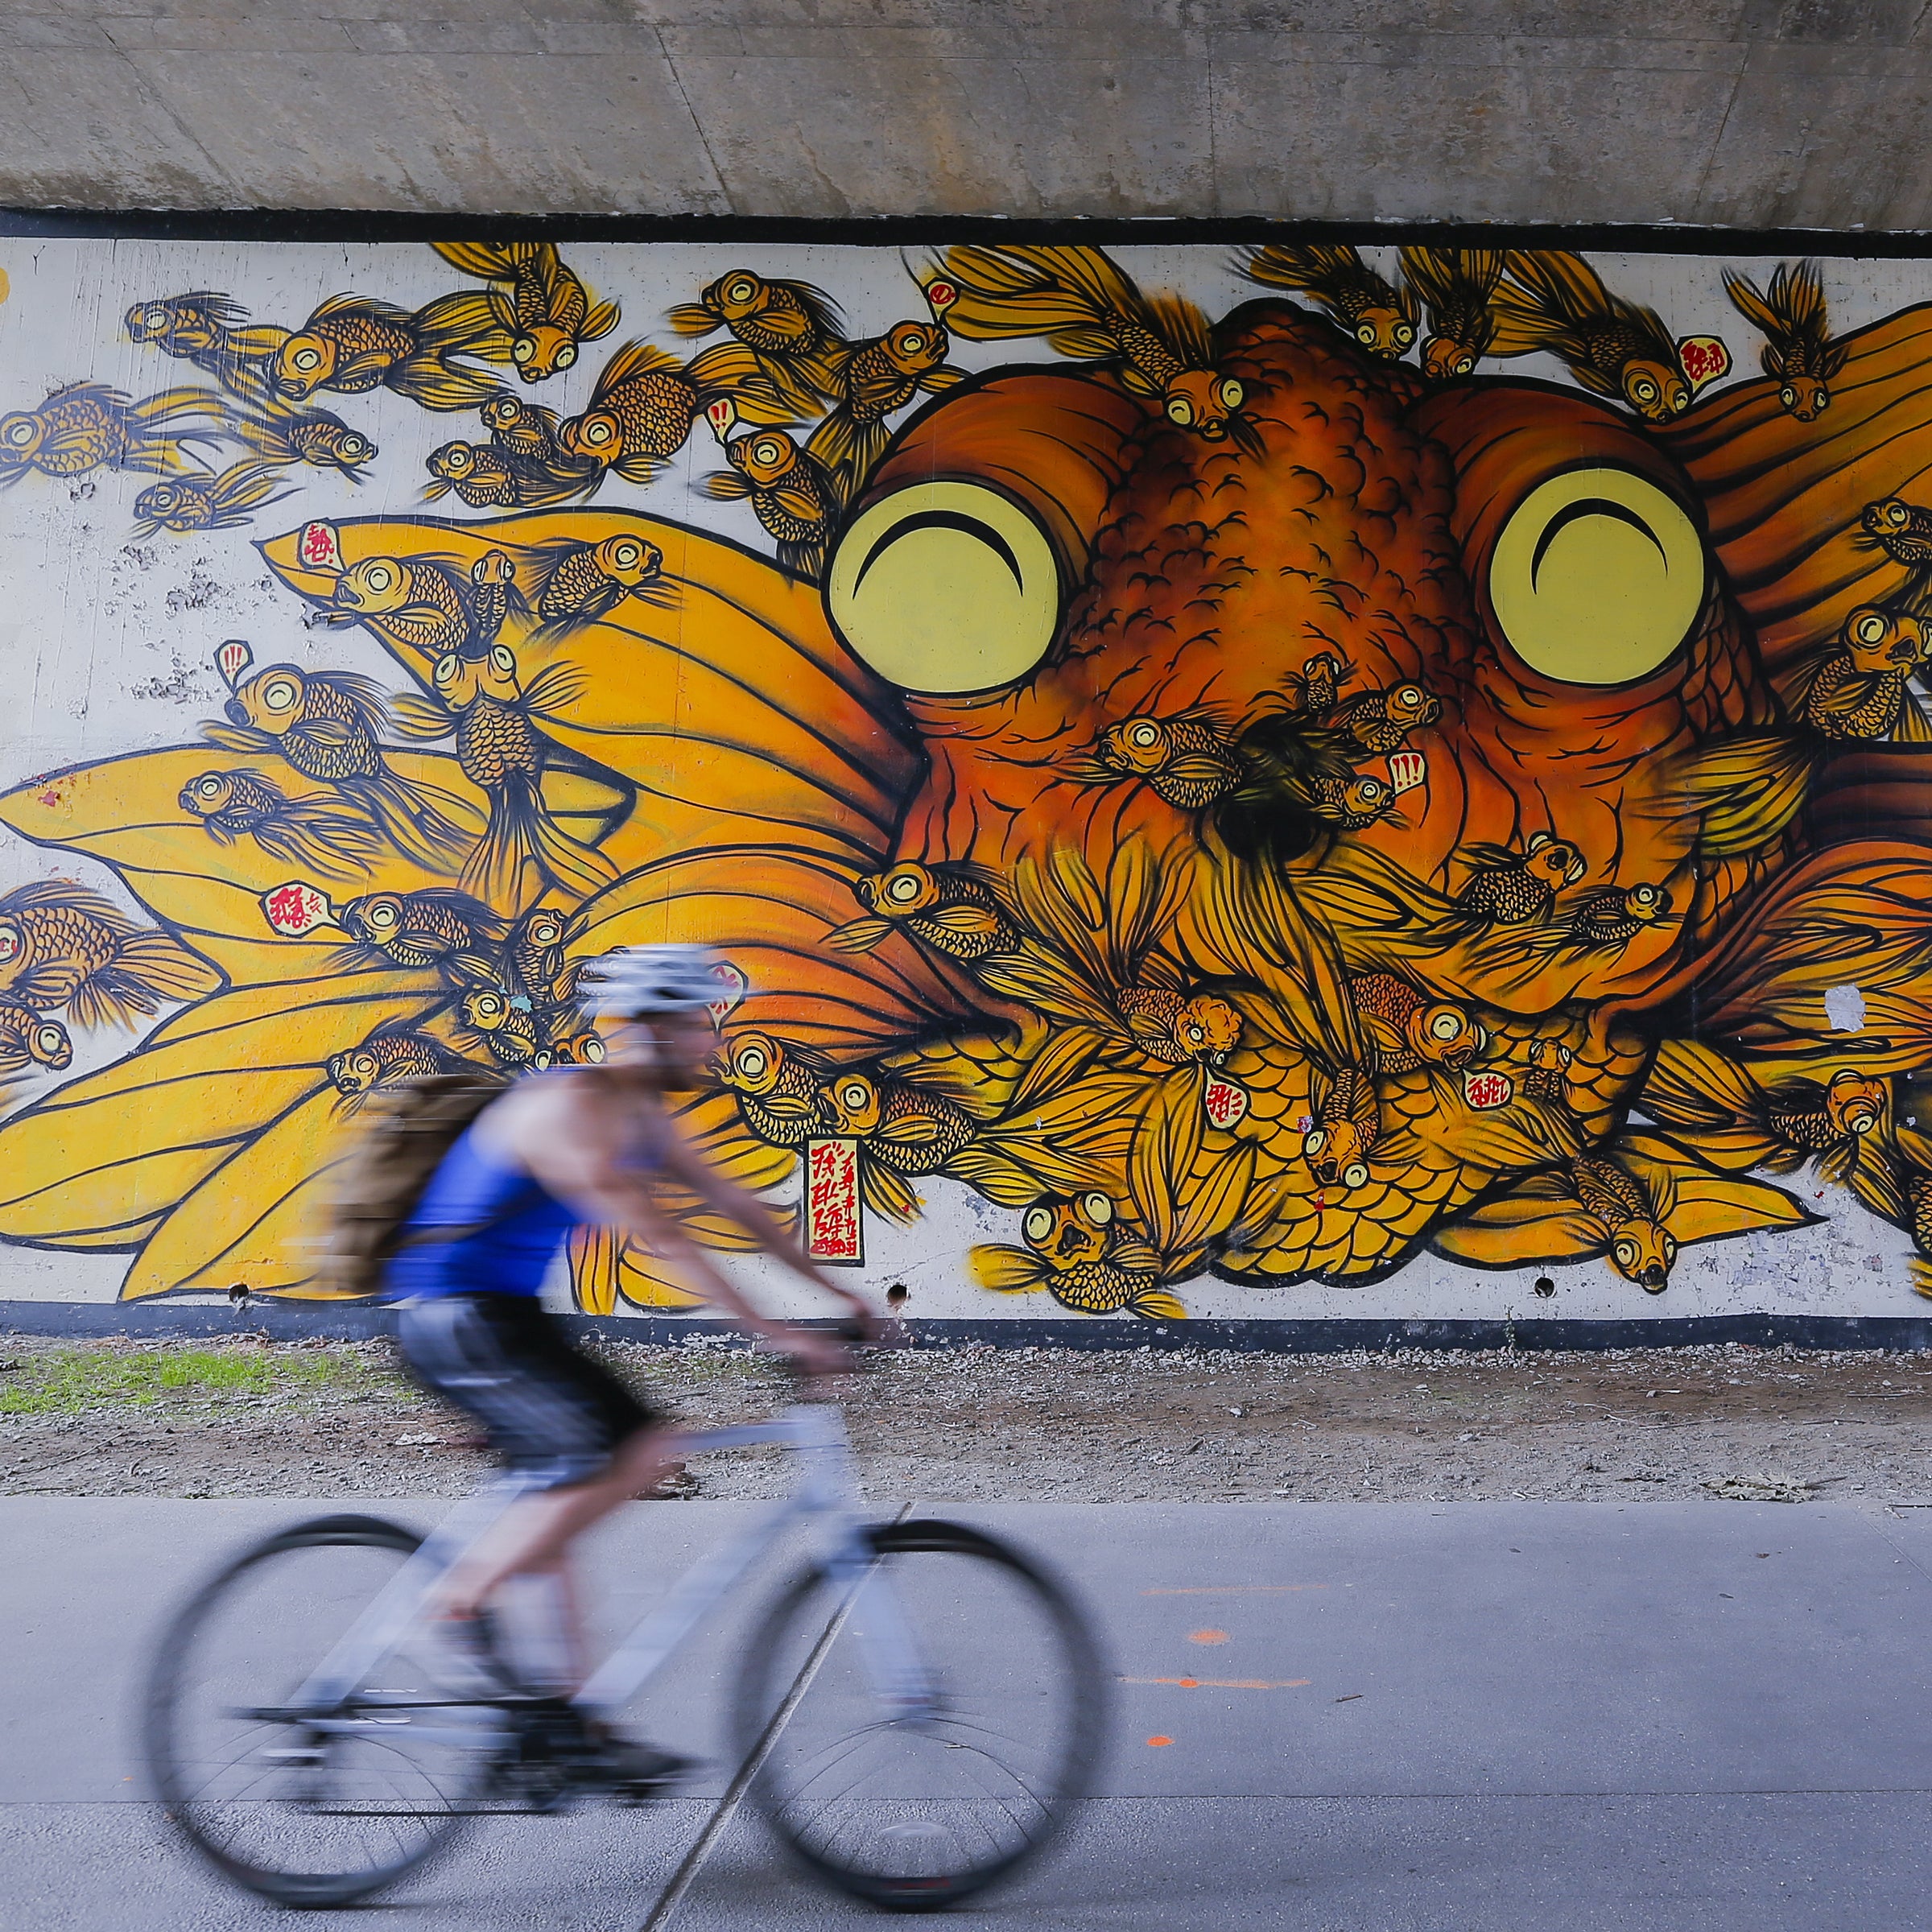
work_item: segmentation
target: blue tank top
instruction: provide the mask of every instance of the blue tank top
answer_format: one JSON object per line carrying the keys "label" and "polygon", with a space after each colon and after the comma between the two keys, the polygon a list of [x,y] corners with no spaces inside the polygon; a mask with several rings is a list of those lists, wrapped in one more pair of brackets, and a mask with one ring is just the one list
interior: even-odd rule
{"label": "blue tank top", "polygon": [[534,1297],[578,1217],[524,1170],[495,1160],[478,1145],[473,1123],[450,1148],[406,1224],[406,1232],[443,1227],[473,1228],[476,1231],[456,1239],[425,1241],[399,1249],[386,1272],[387,1294],[392,1298],[429,1298],[458,1293],[486,1293]]}

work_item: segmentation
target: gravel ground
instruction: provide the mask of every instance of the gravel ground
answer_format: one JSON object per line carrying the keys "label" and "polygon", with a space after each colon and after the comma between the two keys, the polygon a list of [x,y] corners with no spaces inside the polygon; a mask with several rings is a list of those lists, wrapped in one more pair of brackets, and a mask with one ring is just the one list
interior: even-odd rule
{"label": "gravel ground", "polygon": [[[1286,1357],[1222,1352],[961,1349],[878,1353],[848,1389],[847,1405],[864,1486],[875,1500],[1404,1499],[1757,1496],[1932,1502],[1932,1356],[1732,1347],[1567,1354],[1406,1352]],[[0,1493],[400,1496],[460,1494],[486,1463],[468,1422],[419,1394],[399,1376],[387,1344],[77,1344],[0,1336]],[[784,1400],[783,1385],[764,1363],[736,1346],[696,1340],[681,1348],[609,1344],[603,1358],[696,1426],[748,1419]],[[768,1496],[786,1480],[780,1452],[701,1458],[674,1489],[710,1498]]]}

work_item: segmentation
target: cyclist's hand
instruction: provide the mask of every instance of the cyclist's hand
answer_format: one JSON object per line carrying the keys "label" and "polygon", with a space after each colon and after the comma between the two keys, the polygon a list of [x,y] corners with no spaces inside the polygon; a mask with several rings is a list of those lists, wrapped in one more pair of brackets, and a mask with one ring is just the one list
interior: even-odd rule
{"label": "cyclist's hand", "polygon": [[844,1344],[834,1336],[809,1330],[791,1330],[778,1340],[778,1344],[789,1356],[799,1373],[814,1378],[852,1372],[855,1365]]}

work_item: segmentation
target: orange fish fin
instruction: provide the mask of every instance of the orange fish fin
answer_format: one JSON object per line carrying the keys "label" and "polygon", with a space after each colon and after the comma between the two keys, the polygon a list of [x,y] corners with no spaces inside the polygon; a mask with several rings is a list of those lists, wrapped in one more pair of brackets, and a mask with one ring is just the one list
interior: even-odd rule
{"label": "orange fish fin", "polygon": [[868,916],[856,919],[827,935],[825,943],[836,951],[851,953],[869,952],[882,941],[893,930],[892,923],[884,919]]}
{"label": "orange fish fin", "polygon": [[1038,1258],[1027,1251],[1005,1245],[980,1245],[970,1249],[969,1268],[979,1286],[999,1293],[1036,1293],[1045,1287],[1048,1270]]}

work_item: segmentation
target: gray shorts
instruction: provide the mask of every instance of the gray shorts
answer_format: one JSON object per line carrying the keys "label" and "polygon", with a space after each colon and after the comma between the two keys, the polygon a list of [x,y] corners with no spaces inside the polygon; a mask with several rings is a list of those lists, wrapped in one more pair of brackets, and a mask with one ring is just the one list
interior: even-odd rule
{"label": "gray shorts", "polygon": [[534,1296],[458,1293],[402,1303],[397,1334],[405,1362],[425,1388],[457,1406],[483,1426],[491,1447],[507,1468],[544,1489],[580,1484],[600,1477],[625,1439],[665,1421],[600,1365],[577,1351]]}

